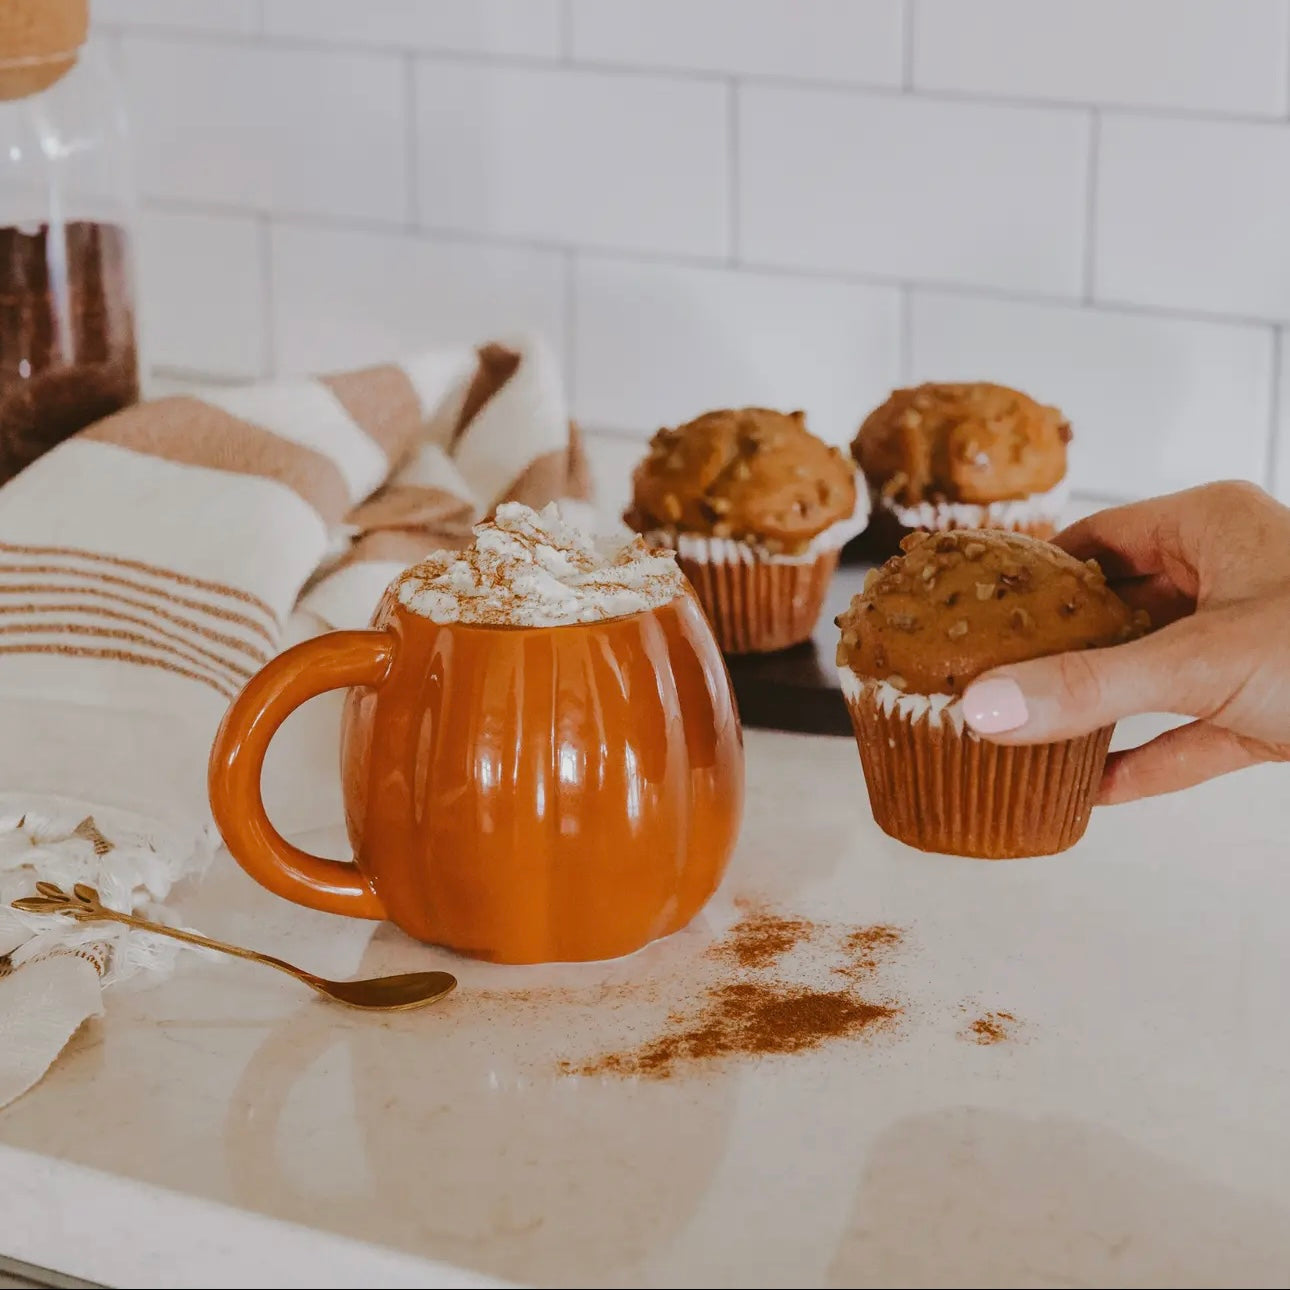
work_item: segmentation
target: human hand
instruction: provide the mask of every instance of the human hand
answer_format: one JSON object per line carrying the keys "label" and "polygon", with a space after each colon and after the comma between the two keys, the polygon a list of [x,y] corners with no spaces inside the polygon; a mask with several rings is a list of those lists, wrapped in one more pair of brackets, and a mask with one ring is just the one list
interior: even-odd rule
{"label": "human hand", "polygon": [[1133,714],[1161,711],[1197,719],[1107,760],[1099,801],[1106,805],[1173,791],[1258,762],[1290,760],[1290,511],[1253,484],[1225,481],[1094,514],[1059,534],[1054,541],[1079,559],[1097,558],[1114,589],[1132,606],[1146,609],[1158,631],[1122,645],[1051,656],[997,669],[977,678],[963,696],[965,720],[980,734],[998,743],[1031,744],[1074,738]]}

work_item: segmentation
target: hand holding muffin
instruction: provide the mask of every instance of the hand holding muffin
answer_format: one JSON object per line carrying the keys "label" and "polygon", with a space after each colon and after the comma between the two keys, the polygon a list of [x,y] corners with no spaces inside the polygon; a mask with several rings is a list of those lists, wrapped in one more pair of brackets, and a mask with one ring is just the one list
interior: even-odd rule
{"label": "hand holding muffin", "polygon": [[673,548],[712,623],[722,649],[729,654],[779,650],[806,640],[813,630],[843,542],[862,527],[867,510],[859,510],[854,467],[844,454],[807,431],[803,412],[787,414],[761,408],[711,411],[680,427],[658,431],[633,477],[633,501],[624,521],[654,544]]}
{"label": "hand holding muffin", "polygon": [[1009,662],[979,679],[964,695],[965,720],[977,731],[999,744],[1031,744],[1072,738],[1131,714],[1162,711],[1198,718],[1135,749],[1113,754],[1107,763],[1100,801],[1112,803],[1173,791],[1258,762],[1290,760],[1290,511],[1254,485],[1228,481],[1098,513],[1068,529],[1055,540],[1075,557],[1101,560],[1117,593],[1165,626],[1150,636],[1111,649]]}
{"label": "hand holding muffin", "polygon": [[875,820],[887,833],[924,850],[992,858],[1049,854],[1071,846],[1085,831],[1105,761],[1114,719],[1035,747],[1015,748],[984,742],[965,719],[963,692],[983,672],[1036,657],[1098,648],[1127,640],[1146,628],[1145,614],[1132,611],[1109,587],[1095,561],[1085,564],[1044,541],[999,531],[958,531],[934,535],[913,532],[902,541],[903,553],[867,575],[865,589],[839,618],[838,669],[856,735]]}

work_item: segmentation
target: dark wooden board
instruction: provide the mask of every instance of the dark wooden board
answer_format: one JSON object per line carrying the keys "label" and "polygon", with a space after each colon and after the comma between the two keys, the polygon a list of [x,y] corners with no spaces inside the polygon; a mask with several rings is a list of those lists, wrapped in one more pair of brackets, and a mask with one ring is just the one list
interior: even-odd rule
{"label": "dark wooden board", "polygon": [[825,735],[852,736],[852,729],[834,665],[839,632],[833,620],[849,604],[852,596],[861,590],[867,565],[843,564],[836,573],[812,640],[788,650],[762,655],[733,656],[726,658],[744,726]]}

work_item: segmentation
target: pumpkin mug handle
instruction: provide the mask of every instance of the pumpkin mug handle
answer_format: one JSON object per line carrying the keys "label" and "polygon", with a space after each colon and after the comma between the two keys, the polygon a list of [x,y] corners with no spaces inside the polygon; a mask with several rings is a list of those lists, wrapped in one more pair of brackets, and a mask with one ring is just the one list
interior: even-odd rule
{"label": "pumpkin mug handle", "polygon": [[301,642],[274,658],[248,682],[229,707],[216,734],[208,766],[208,788],[213,818],[232,856],[259,883],[278,896],[322,911],[355,917],[385,919],[385,910],[367,880],[352,863],[330,860],[305,852],[283,838],[270,821],[262,801],[261,780],[264,759],[272,738],[286,717],[306,700],[328,691],[357,685],[376,686],[385,681],[396,648],[391,634],[382,630],[336,631]]}

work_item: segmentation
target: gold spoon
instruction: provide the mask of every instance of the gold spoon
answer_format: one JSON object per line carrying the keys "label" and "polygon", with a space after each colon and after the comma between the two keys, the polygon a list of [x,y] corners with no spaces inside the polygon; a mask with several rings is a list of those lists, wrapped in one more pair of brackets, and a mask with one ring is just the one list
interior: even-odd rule
{"label": "gold spoon", "polygon": [[448,995],[457,985],[456,978],[444,971],[415,972],[354,981],[333,981],[322,978],[277,958],[103,907],[97,890],[85,884],[75,884],[71,896],[53,883],[36,883],[37,896],[12,901],[13,908],[32,913],[63,914],[79,922],[111,921],[273,967],[292,976],[324,996],[354,1008],[373,1010],[405,1010],[433,1004]]}

